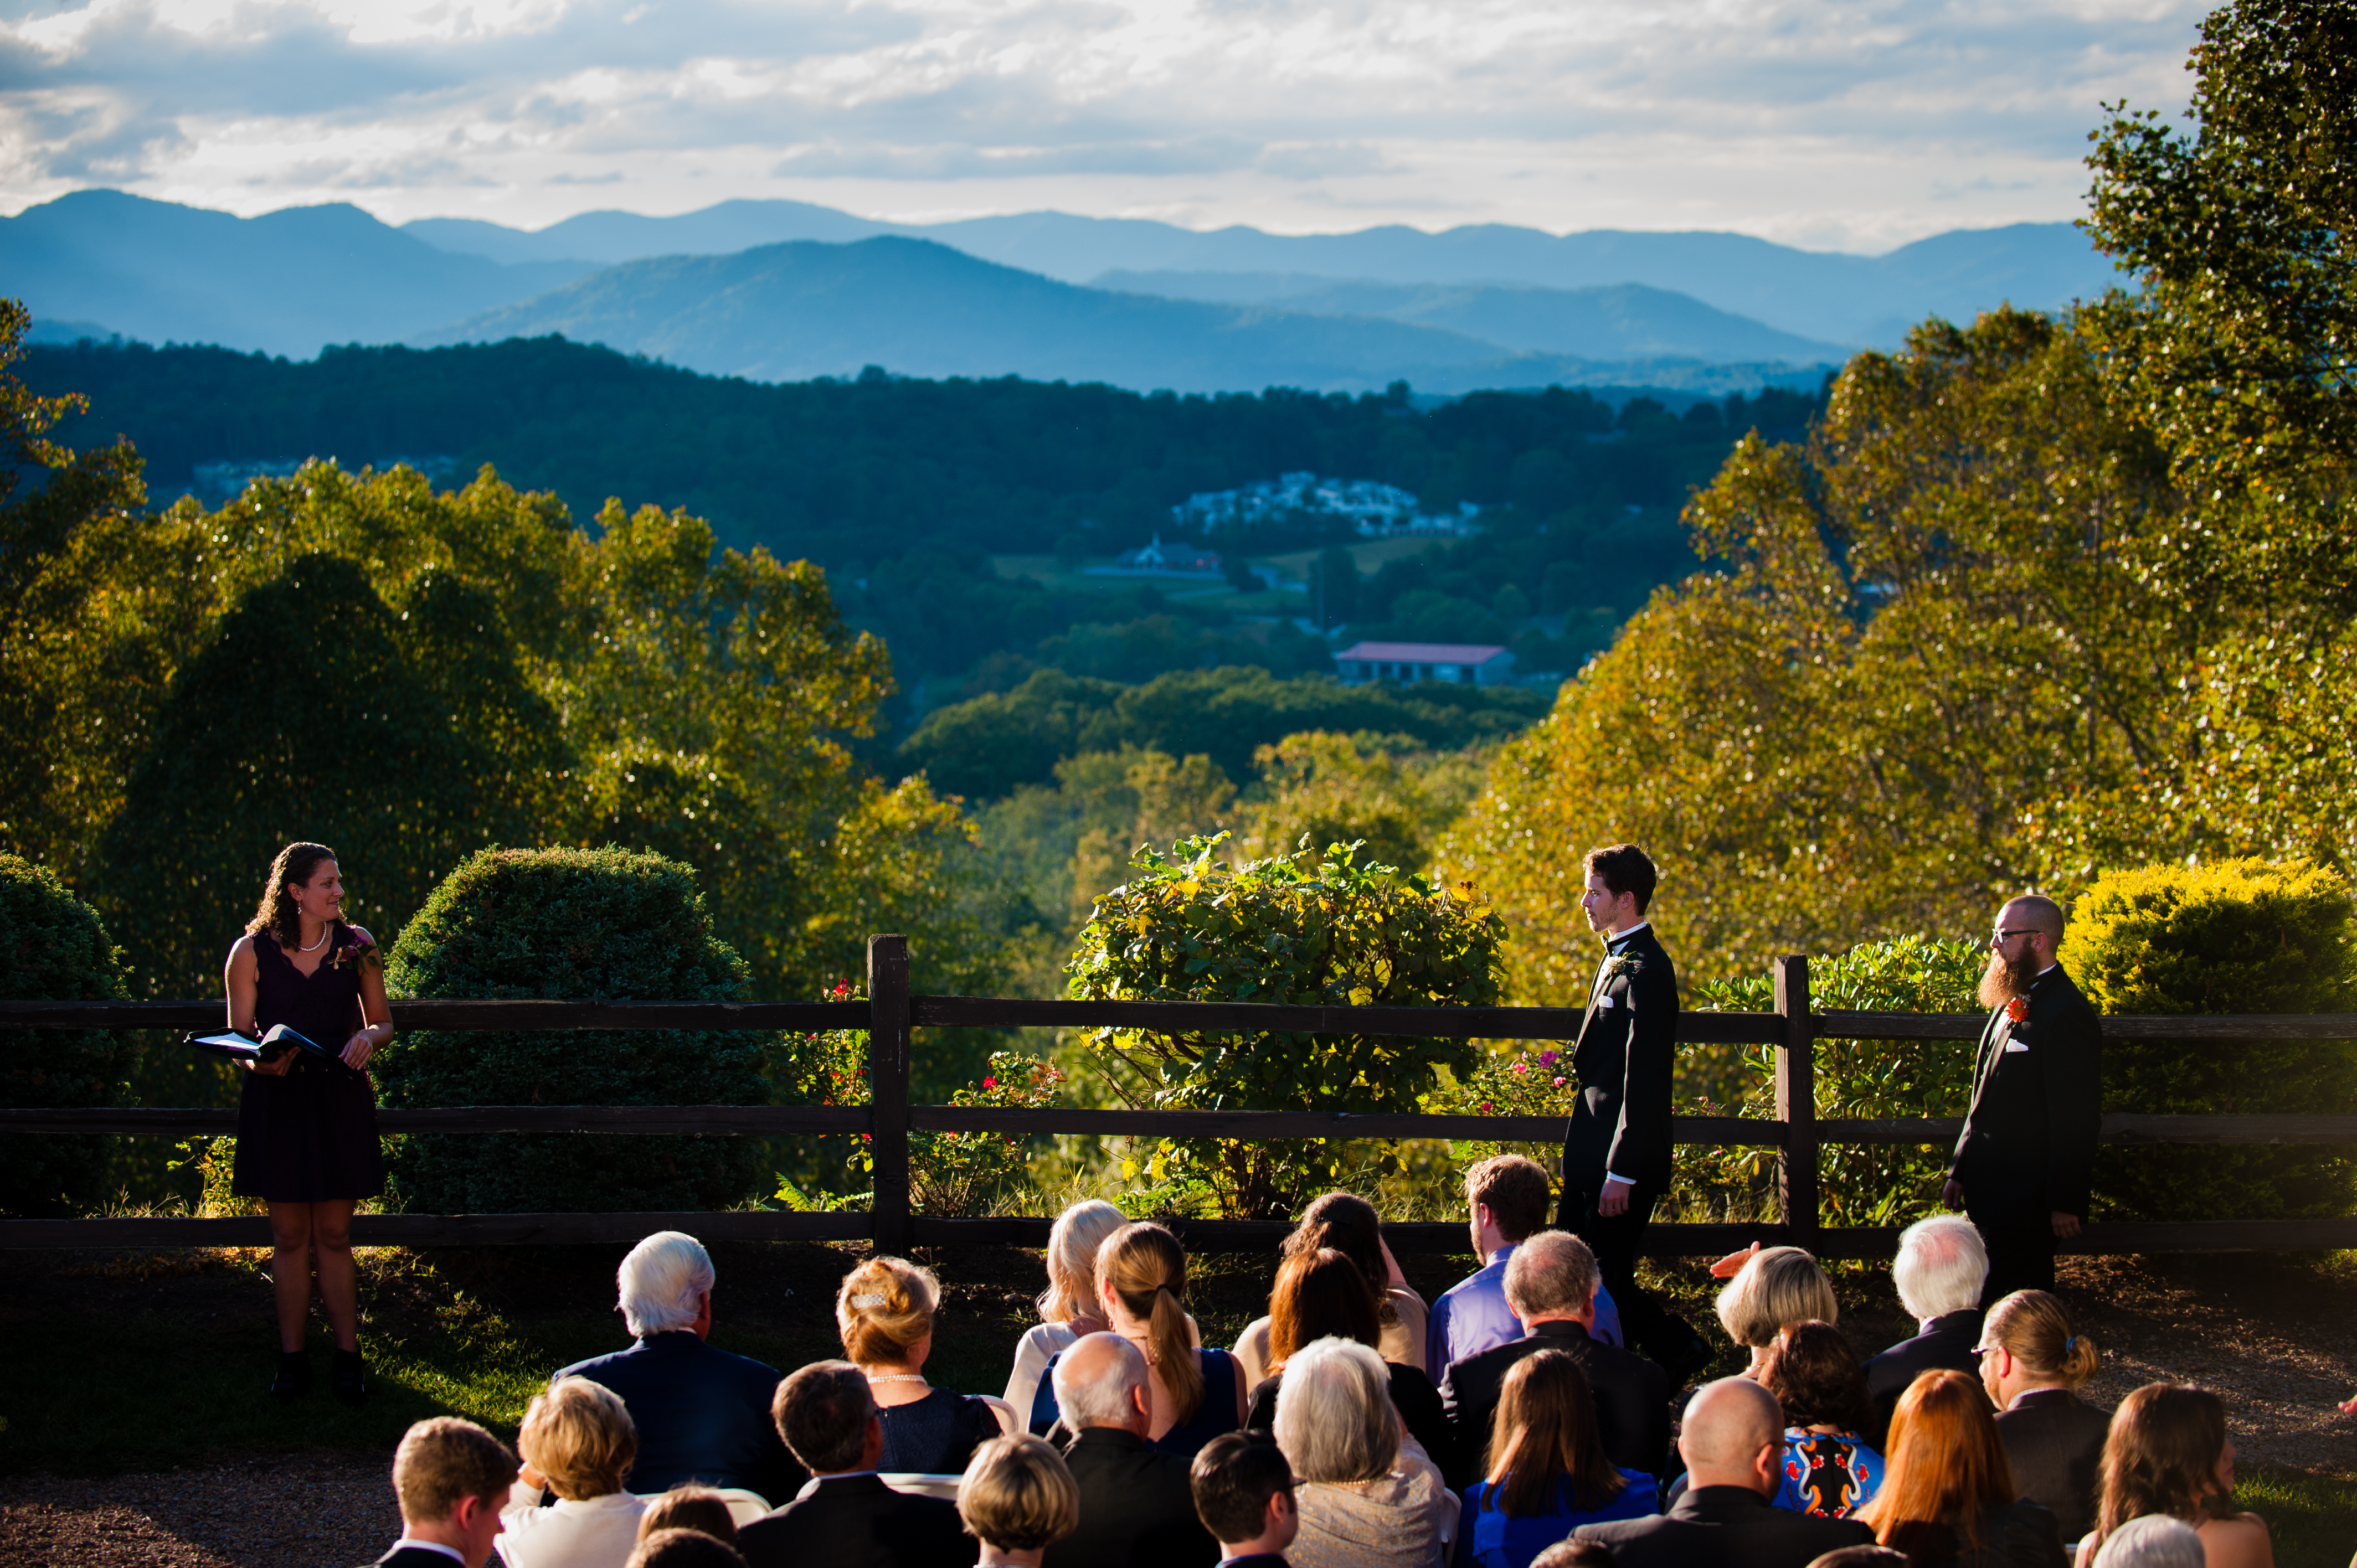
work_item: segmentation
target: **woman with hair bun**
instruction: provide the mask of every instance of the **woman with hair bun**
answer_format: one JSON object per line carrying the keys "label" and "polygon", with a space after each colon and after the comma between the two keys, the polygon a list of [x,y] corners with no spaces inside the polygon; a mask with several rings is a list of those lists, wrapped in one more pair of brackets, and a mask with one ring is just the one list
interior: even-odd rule
{"label": "woman with hair bun", "polygon": [[2112,1420],[2104,1456],[2102,1493],[2095,1529],[2081,1541],[2077,1563],[2089,1568],[2108,1535],[2132,1520],[2158,1514],[2178,1519],[2193,1527],[2202,1541],[2207,1568],[2275,1568],[2271,1535],[2263,1518],[2233,1510],[2235,1448],[2227,1434],[2223,1403],[2214,1392],[2195,1386],[2152,1383],[2134,1391],[2122,1402]]}
{"label": "woman with hair bun", "polygon": [[349,1232],[358,1201],[382,1195],[384,1176],[368,1059],[393,1034],[379,953],[371,934],[343,918],[344,887],[332,849],[300,841],[281,850],[270,868],[257,912],[229,952],[223,973],[230,1028],[253,1036],[283,1024],[332,1054],[291,1050],[269,1063],[243,1062],[231,1191],[267,1203],[273,1239],[272,1274],[282,1350],[271,1393],[285,1400],[307,1393],[311,1380],[305,1339],[316,1264],[319,1296],[336,1341],[330,1383],[339,1401],[358,1405],[366,1394],[364,1365],[357,1341],[357,1285]]}
{"label": "woman with hair bun", "polygon": [[[1186,1260],[1183,1247],[1168,1230],[1152,1221],[1128,1224],[1102,1243],[1095,1264],[1100,1317],[1117,1334],[1137,1345],[1147,1359],[1152,1409],[1146,1441],[1156,1449],[1189,1459],[1213,1437],[1243,1425],[1247,1402],[1241,1369],[1229,1351],[1198,1347],[1185,1305]],[[1060,1418],[1050,1376],[1042,1376],[1031,1412],[1031,1431],[1043,1435]]]}
{"label": "woman with hair bun", "polygon": [[2091,1378],[2098,1365],[2098,1348],[2089,1337],[2074,1334],[2067,1310],[2057,1296],[2034,1289],[2009,1294],[1988,1311],[1977,1348],[1982,1381],[1997,1411],[1996,1426],[2024,1498],[2041,1503],[2055,1514],[2065,1541],[2079,1540],[2094,1525],[2102,1461],[2111,1414],[2084,1402],[2074,1391]]}
{"label": "woman with hair bun", "polygon": [[920,1370],[930,1353],[940,1297],[939,1281],[931,1271],[897,1258],[880,1257],[862,1262],[845,1277],[837,1295],[836,1315],[845,1356],[866,1376],[883,1426],[884,1448],[877,1470],[942,1475],[962,1473],[978,1444],[1000,1434],[1004,1425],[990,1401],[931,1387]]}

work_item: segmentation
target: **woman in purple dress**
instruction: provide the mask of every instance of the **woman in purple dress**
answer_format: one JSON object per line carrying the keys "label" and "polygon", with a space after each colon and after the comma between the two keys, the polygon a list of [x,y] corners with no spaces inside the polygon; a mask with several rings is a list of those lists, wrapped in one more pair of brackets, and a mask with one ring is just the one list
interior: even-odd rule
{"label": "woman in purple dress", "polygon": [[231,1192],[266,1200],[273,1230],[273,1273],[282,1353],[271,1392],[285,1399],[307,1392],[311,1377],[304,1342],[315,1260],[320,1297],[337,1343],[331,1381],[338,1400],[355,1405],[365,1397],[364,1369],[357,1340],[357,1287],[349,1231],[357,1201],[381,1195],[384,1184],[372,1083],[363,1069],[371,1053],[393,1035],[380,956],[370,934],[342,918],[343,888],[333,851],[317,843],[289,844],[274,860],[259,909],[230,953],[224,972],[230,1026],[253,1035],[283,1024],[333,1053],[329,1058],[293,1049],[267,1065],[249,1062],[242,1089]]}

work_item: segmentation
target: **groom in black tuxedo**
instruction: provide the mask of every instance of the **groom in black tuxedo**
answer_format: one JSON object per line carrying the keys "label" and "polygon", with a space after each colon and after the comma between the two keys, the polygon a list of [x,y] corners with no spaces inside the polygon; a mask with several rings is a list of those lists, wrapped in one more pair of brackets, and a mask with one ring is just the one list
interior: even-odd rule
{"label": "groom in black tuxedo", "polygon": [[1674,1370],[1689,1359],[1697,1344],[1686,1326],[1668,1316],[1635,1282],[1634,1270],[1652,1207],[1670,1187],[1672,1087],[1679,1003],[1674,968],[1645,917],[1658,878],[1652,860],[1633,843],[1592,850],[1585,858],[1586,886],[1580,901],[1588,924],[1606,942],[1572,1057],[1578,1090],[1562,1158],[1562,1200],[1556,1224],[1581,1236],[1595,1254],[1604,1283],[1620,1309],[1628,1343]]}
{"label": "groom in black tuxedo", "polygon": [[2062,908],[2050,899],[2032,895],[2013,898],[1999,912],[1979,997],[1991,1011],[1978,1050],[1971,1110],[1955,1148],[1943,1196],[1949,1208],[1963,1207],[1983,1236],[1989,1262],[1983,1307],[2018,1289],[2053,1290],[2055,1242],[2078,1236],[2087,1211],[2092,1166],[2101,1123],[2101,1024],[2094,1008],[2055,959],[2064,925]]}

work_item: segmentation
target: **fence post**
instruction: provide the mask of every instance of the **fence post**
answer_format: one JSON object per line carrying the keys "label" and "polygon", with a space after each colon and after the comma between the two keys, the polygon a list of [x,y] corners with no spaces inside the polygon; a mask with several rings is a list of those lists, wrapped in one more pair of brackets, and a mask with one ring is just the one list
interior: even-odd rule
{"label": "fence post", "polygon": [[910,1051],[909,960],[905,935],[879,934],[869,938],[867,987],[871,1009],[869,1049],[873,1122],[871,1141],[873,1173],[872,1224],[875,1246],[883,1252],[906,1252],[909,1240],[909,1090]]}
{"label": "fence post", "polygon": [[1782,1017],[1782,1036],[1776,1054],[1776,1095],[1778,1118],[1785,1124],[1785,1144],[1779,1162],[1781,1208],[1791,1244],[1814,1251],[1819,1240],[1819,1146],[1814,1114],[1813,1047],[1815,1030],[1812,1012],[1806,956],[1783,954],[1773,961],[1775,1011]]}

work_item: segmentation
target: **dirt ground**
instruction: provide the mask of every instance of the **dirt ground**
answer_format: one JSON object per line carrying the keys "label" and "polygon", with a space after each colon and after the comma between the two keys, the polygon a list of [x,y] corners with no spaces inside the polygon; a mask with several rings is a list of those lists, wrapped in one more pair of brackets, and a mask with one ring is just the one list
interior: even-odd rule
{"label": "dirt ground", "polygon": [[[381,1412],[374,1429],[328,1429],[326,1444],[279,1452],[231,1424],[214,1444],[192,1438],[189,1462],[165,1468],[136,1443],[64,1466],[19,1451],[19,1465],[0,1477],[0,1565],[307,1568],[372,1562],[399,1530],[387,1477],[391,1439],[406,1412]],[[2243,1466],[2335,1481],[2357,1481],[2357,1422],[2334,1409],[2357,1388],[2357,1325],[2345,1307],[2351,1276],[2319,1260],[2233,1254],[2188,1258],[2066,1260],[2062,1289],[2104,1356],[2091,1396],[2105,1405],[2152,1380],[2199,1381],[2226,1396]],[[17,1312],[71,1313],[90,1326],[94,1346],[108,1344],[110,1314],[182,1306],[231,1333],[266,1324],[265,1283],[231,1274],[92,1268],[88,1258],[17,1254],[0,1264],[0,1334]],[[611,1258],[594,1252],[524,1259],[516,1251],[437,1258],[435,1280],[524,1329],[536,1355],[552,1358],[619,1340],[610,1316]],[[829,1351],[826,1306],[848,1249],[716,1247],[724,1294],[734,1284],[745,1351],[791,1365]],[[948,1287],[938,1380],[973,1391],[996,1391],[1005,1357],[1039,1282],[1037,1255],[1007,1248],[927,1255]],[[1273,1258],[1203,1259],[1190,1302],[1210,1340],[1226,1343],[1260,1307]],[[1880,1270],[1853,1269],[1835,1279],[1852,1342],[1868,1355],[1912,1331]],[[1676,1263],[1655,1279],[1695,1326],[1717,1339],[1700,1262]],[[1410,1278],[1429,1298],[1460,1275],[1465,1260],[1406,1259]],[[1739,1353],[1726,1346],[1718,1372],[1739,1366]]]}

